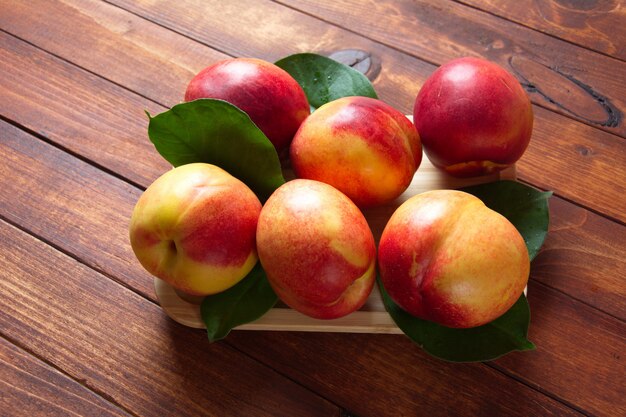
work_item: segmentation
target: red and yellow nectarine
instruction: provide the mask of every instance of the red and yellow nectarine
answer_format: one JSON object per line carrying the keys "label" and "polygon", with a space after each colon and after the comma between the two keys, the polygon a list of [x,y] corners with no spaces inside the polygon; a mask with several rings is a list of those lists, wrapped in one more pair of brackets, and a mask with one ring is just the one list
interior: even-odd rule
{"label": "red and yellow nectarine", "polygon": [[524,240],[515,227],[503,216],[485,206],[481,200],[467,193],[451,190],[435,190],[416,195],[405,202],[394,213],[383,230],[379,245],[378,256],[380,275],[385,288],[393,300],[403,309],[414,316],[450,327],[465,328],[483,325],[501,316],[515,303],[522,293],[528,280],[530,264],[528,252]]}
{"label": "red and yellow nectarine", "polygon": [[255,241],[257,221],[262,206],[257,197],[245,184],[217,166],[201,163],[194,163],[181,166],[165,173],[150,185],[136,203],[130,222],[130,242],[135,255],[146,270],[181,291],[193,295],[207,295],[223,291],[234,285],[247,275],[258,260]]}
{"label": "red and yellow nectarine", "polygon": [[345,194],[359,206],[374,206],[386,203],[396,198],[406,190],[421,162],[422,154],[420,140],[415,127],[403,114],[380,100],[364,97],[345,97],[323,105],[304,121],[294,138],[290,150],[291,163],[297,177],[320,181],[330,184]]}
{"label": "red and yellow nectarine", "polygon": [[297,179],[280,186],[268,199],[261,212],[257,230],[257,245],[260,261],[275,292],[289,307],[314,318],[329,319],[344,316],[360,308],[369,296],[374,283],[376,253],[374,239],[365,219],[357,207],[343,194],[330,185],[312,180]]}

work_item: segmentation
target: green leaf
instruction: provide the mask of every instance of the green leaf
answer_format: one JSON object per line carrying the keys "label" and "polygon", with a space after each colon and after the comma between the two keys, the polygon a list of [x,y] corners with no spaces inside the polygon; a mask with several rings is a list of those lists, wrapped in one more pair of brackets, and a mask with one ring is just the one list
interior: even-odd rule
{"label": "green leaf", "polygon": [[548,200],[553,192],[542,192],[518,182],[506,180],[462,188],[461,190],[474,195],[482,200],[486,206],[506,217],[518,230],[525,240],[531,261],[536,256],[544,241],[547,234],[549,221],[549,213]]}
{"label": "green leaf", "polygon": [[199,99],[194,101],[179,104],[164,112],[153,117],[148,114],[149,120],[148,135],[159,153],[174,166],[197,162],[204,162],[219,166],[248,185],[262,201],[266,200],[273,191],[285,182],[282,173],[279,158],[273,145],[252,121],[247,114],[235,106],[225,101],[214,99]]}
{"label": "green leaf", "polygon": [[[412,340],[433,356],[449,361],[460,362],[471,362],[492,360],[512,351],[520,351],[534,349],[534,344],[526,339],[530,320],[530,311],[526,298],[523,294],[513,307],[502,316],[483,326],[467,329],[454,329],[414,317],[400,308],[390,297],[379,279],[379,284],[385,308],[399,328]],[[460,189],[478,197],[490,208],[498,212],[508,219],[518,230],[525,240],[531,260],[536,256],[547,234],[549,219],[548,199],[552,193],[539,191],[515,181],[500,181]]]}
{"label": "green leaf", "polygon": [[274,306],[278,299],[268,282],[265,272],[259,261],[245,278],[237,284],[224,292],[205,297],[201,305],[201,316],[206,326],[209,340],[212,342],[225,338],[234,327],[254,321],[261,317]]}
{"label": "green leaf", "polygon": [[530,319],[530,311],[526,298],[523,294],[510,310],[496,320],[482,326],[468,329],[454,329],[414,317],[403,310],[391,299],[379,279],[379,285],[384,305],[397,326],[412,340],[430,354],[441,359],[454,362],[472,362],[492,360],[512,351],[518,351],[531,350],[535,348],[534,344],[527,340],[527,332]]}
{"label": "green leaf", "polygon": [[302,53],[289,56],[274,63],[286,71],[301,85],[313,110],[324,104],[342,97],[351,96],[364,96],[374,98],[378,98],[370,81],[360,72],[346,65],[324,56],[311,53]]}

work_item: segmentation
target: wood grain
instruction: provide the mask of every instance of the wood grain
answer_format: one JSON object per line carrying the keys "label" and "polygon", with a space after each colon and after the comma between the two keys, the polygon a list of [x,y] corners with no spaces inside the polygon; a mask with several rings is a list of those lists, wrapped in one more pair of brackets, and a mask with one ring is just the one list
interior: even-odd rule
{"label": "wood grain", "polygon": [[[623,382],[626,374],[626,325],[624,321],[610,319],[605,315],[542,285],[531,282],[528,292],[528,298],[532,313],[529,334],[530,340],[542,340],[536,351],[528,355],[518,354],[508,355],[497,361],[498,366],[523,378],[543,390],[557,392],[560,397],[571,404],[575,404],[592,415],[615,416],[626,414],[626,386]],[[592,352],[599,359],[593,363],[586,360]]]}
{"label": "wood grain", "polygon": [[[607,16],[595,21],[596,12],[570,13],[576,7],[603,7],[612,3],[557,0],[536,5],[561,28],[584,24],[580,31],[552,32],[532,14],[513,16],[528,0],[511,5],[499,15],[490,8],[500,0],[487,0],[483,11],[459,1],[338,2],[295,0],[289,3],[243,0],[228,2],[185,0],[173,4],[158,0],[36,0],[32,2],[0,2],[0,115],[0,135],[0,253],[0,413],[106,415],[109,406],[116,415],[375,415],[626,415],[624,376],[624,235],[626,167],[624,145],[624,61],[578,47],[594,37],[601,47],[611,48],[604,34],[622,34],[624,28],[604,26]],[[151,278],[138,266],[126,241],[127,216],[142,189],[168,167],[146,141],[144,108],[154,113],[180,100],[187,77],[208,62],[227,56],[251,55],[271,60],[302,50],[328,54],[352,48],[362,50],[376,66],[371,75],[382,99],[409,114],[415,93],[441,60],[469,52],[509,65],[536,100],[534,141],[518,166],[521,179],[556,192],[570,201],[551,199],[552,224],[546,246],[533,265],[530,293],[532,318],[530,338],[539,346],[536,351],[510,355],[490,364],[453,365],[431,358],[402,336],[313,333],[233,332],[225,342],[209,345],[204,334],[172,323],[152,301]]]}
{"label": "wood grain", "polygon": [[[454,416],[458,415],[471,416],[572,416],[578,413],[555,400],[546,398],[522,384],[512,384],[511,379],[493,369],[481,364],[453,364],[430,357],[402,335],[375,335],[322,333],[316,334],[292,332],[257,332],[235,331],[229,337],[256,358],[267,361],[273,367],[289,374],[333,401],[341,399],[345,406],[358,416]],[[375,395],[376,401],[365,400]]]}
{"label": "wood grain", "polygon": [[[195,41],[174,33],[114,6],[98,0],[35,0],[27,3],[17,0],[5,0],[0,6],[0,26],[15,35],[87,69],[170,107],[182,101],[187,84],[192,77],[209,63],[229,57],[224,54]],[[73,43],[66,42],[70,37]],[[72,26],[66,24],[69,19]]]}
{"label": "wood grain", "polygon": [[[145,83],[146,74],[153,74],[158,61],[170,72],[181,74],[189,71],[189,62],[195,62],[198,67],[219,57],[215,51],[169,31],[112,6],[90,0],[66,0],[62,3],[42,2],[36,5],[46,13],[29,13],[25,6],[7,8],[1,13],[3,25],[18,35],[103,76],[164,104],[179,102],[183,89],[181,80],[170,85]],[[164,9],[173,28],[208,43],[217,41],[212,34],[217,31],[228,46],[231,54],[253,54],[270,60],[299,50],[332,51],[351,45],[369,51],[383,62],[382,70],[375,82],[378,93],[391,104],[408,113],[412,112],[412,102],[419,87],[435,67],[386,47],[275,4],[259,2],[254,10],[277,18],[275,25],[285,24],[281,34],[264,32],[251,19],[244,32],[232,28],[226,17],[236,15],[235,5],[220,4],[225,18],[208,21],[199,19],[187,22],[191,17],[178,8],[154,7],[154,14]],[[521,178],[626,223],[626,164],[614,164],[615,158],[626,160],[626,142],[622,139],[535,106],[535,128],[530,147],[518,165]],[[77,88],[87,88],[96,95],[96,103],[100,104],[101,82],[42,54],[35,64],[22,56],[31,54],[30,49],[20,47],[6,58],[18,62],[6,69],[4,84],[14,97],[17,105],[4,110],[7,114],[36,131],[40,130],[54,140],[144,185],[146,177],[154,179],[164,168],[161,160],[152,149],[134,149],[132,155],[146,152],[141,173],[128,172],[128,168],[137,165],[126,163],[121,168],[118,161],[79,146],[74,137],[79,135],[68,110],[80,111],[80,107],[72,103],[71,97],[62,97],[63,107],[46,97],[44,92],[49,88],[45,76],[51,68],[55,70],[57,83],[64,86],[52,92],[59,95]],[[145,145],[145,116],[139,113],[146,104],[136,97],[130,97],[127,107],[118,103],[124,95],[115,85],[101,93],[105,100],[102,110],[113,124],[127,128],[127,132],[115,132],[108,140],[130,141],[133,146]],[[82,28],[74,37],[74,41],[80,48],[69,47],[63,40],[67,30],[62,23],[69,17]],[[52,112],[64,114],[62,126],[41,128],[40,121]],[[116,56],[133,55],[133,72],[119,60],[111,59],[109,65],[103,66],[99,56]],[[112,114],[108,103],[114,103],[135,117],[130,122]],[[210,15],[209,7],[195,3],[187,5],[198,15]],[[127,21],[131,31],[113,30],[120,20]],[[47,104],[45,109],[17,110],[21,107],[34,107],[39,101]],[[26,66],[31,66],[36,78],[19,72]],[[178,52],[185,64],[172,59]],[[135,34],[144,32],[150,35],[140,39]],[[58,130],[71,132],[69,139]],[[98,145],[101,136],[97,136],[93,146]],[[173,65],[180,65],[177,71],[169,68]],[[99,53],[76,52],[94,50]],[[323,40],[315,44],[312,39]],[[19,83],[23,79],[31,82]]]}
{"label": "wood grain", "polygon": [[[425,0],[403,0],[394,2],[364,1],[337,1],[285,0],[284,3],[329,22],[350,28],[360,34],[437,64],[462,56],[480,56],[498,63],[514,73],[530,93],[534,102],[558,112],[597,127],[626,136],[626,125],[623,120],[626,109],[626,87],[620,74],[626,73],[626,63],[588,50],[471,8],[451,1]],[[582,99],[584,106],[579,105]]]}
{"label": "wood grain", "polygon": [[548,111],[534,106],[535,120],[532,137],[528,148],[517,164],[519,178],[545,190],[553,190],[556,194],[624,223],[626,219],[626,165],[615,161],[626,161],[626,140],[612,135],[597,135],[598,130],[582,124],[542,117],[541,113]]}
{"label": "wood grain", "polygon": [[[104,273],[132,287],[141,279],[151,280],[137,263],[126,243],[126,223],[120,221],[116,213],[129,211],[140,192],[118,191],[126,189],[127,184],[42,142],[37,140],[10,126],[0,123],[3,127],[1,155],[6,162],[0,168],[0,174],[5,177],[14,172],[15,180],[5,184],[15,183],[15,187],[3,187],[0,212],[10,220],[29,230],[33,230],[65,251],[72,240],[58,236],[58,230],[64,227],[65,219],[72,219],[72,226],[82,231],[82,244],[71,247],[71,253],[91,265],[95,264]],[[580,321],[570,321],[567,333],[559,333],[560,342],[567,346],[574,342],[567,337],[571,334],[589,334],[589,340],[596,340],[608,346],[620,346],[619,320],[607,315],[604,320],[607,326],[587,327]],[[571,353],[557,350],[549,355],[537,355],[530,353],[538,368],[559,369],[559,376],[579,372],[579,363],[571,358]],[[599,265],[606,260],[603,256],[594,256],[596,240],[611,242],[612,230],[610,236],[597,235],[594,240],[581,238],[580,243],[589,245],[587,257],[579,259],[586,264],[573,264],[572,269],[584,269],[588,264]],[[553,339],[552,323],[540,319],[542,315],[533,310],[532,340],[541,347],[544,338]],[[585,372],[602,372],[608,360],[603,350],[585,349],[580,356],[586,361]],[[379,343],[388,345],[387,357],[391,368],[406,368],[406,358],[398,354],[396,344],[382,339]],[[345,339],[336,339],[325,348],[332,350],[338,361],[352,361],[350,356],[337,356],[352,343],[352,339],[350,335]],[[303,349],[290,344],[290,335],[284,334],[261,348],[270,355],[273,349]],[[100,253],[99,248],[107,245],[125,248],[119,255],[130,267],[119,270],[120,263],[110,261],[111,256],[104,252]],[[81,212],[84,202],[93,199],[98,206],[100,221],[94,222]],[[569,384],[562,380],[551,381],[552,394],[558,397],[569,392]],[[603,314],[580,302],[576,302],[577,314],[598,316]],[[81,191],[81,199],[57,199],[45,195],[63,195],[73,189]],[[543,379],[527,380],[522,368],[516,369],[521,379],[534,387],[546,383]],[[561,299],[540,302],[559,310],[561,303],[569,303],[567,295]],[[296,363],[292,363],[293,370],[287,375],[303,383],[310,379],[302,379]],[[67,214],[62,217],[49,215],[60,210],[56,204],[66,206]],[[601,395],[593,390],[593,386],[585,385],[578,388],[590,391],[588,396]],[[253,355],[252,348],[243,347],[235,340],[235,347]],[[300,358],[311,354],[305,350],[292,353]],[[614,396],[618,386],[608,386],[609,395]],[[320,334],[314,334],[307,343],[315,343]],[[319,351],[313,363],[323,359],[318,355],[325,350],[318,346]],[[36,225],[44,218],[49,218],[43,228]],[[564,317],[572,312],[568,310],[561,313],[549,313]],[[348,366],[349,371],[358,373],[349,378],[361,378],[357,371]],[[490,380],[491,376],[475,375],[474,378]],[[87,185],[81,185],[79,178],[89,178]],[[618,298],[614,311],[620,309],[621,302]],[[456,386],[451,379],[444,386]],[[483,390],[492,391],[494,387],[483,386]],[[108,190],[105,196],[98,197],[102,190]],[[595,284],[605,286],[604,282],[597,280]],[[599,216],[597,221],[610,222]],[[487,393],[475,394],[482,399]],[[444,378],[455,378],[455,373]],[[344,406],[346,399],[337,403]],[[52,187],[48,194],[43,190]],[[270,367],[276,364],[268,360]],[[348,409],[354,409],[350,401]],[[109,200],[100,204],[104,197]],[[328,383],[337,383],[332,378]],[[622,264],[614,264],[618,269]],[[179,325],[172,325],[177,330]]]}
{"label": "wood grain", "polygon": [[92,392],[77,382],[73,380],[4,339],[0,336],[0,388],[0,408],[4,417],[17,417],[29,415],[35,416],[66,417],[71,416],[116,417],[129,417],[130,415]]}
{"label": "wood grain", "polygon": [[148,120],[143,110],[147,110],[153,114],[163,111],[163,107],[96,76],[66,63],[5,33],[0,31],[0,85],[4,99],[0,101],[0,114],[9,119],[56,143],[73,153],[92,160],[97,164],[136,183],[147,185],[171,167],[157,152],[147,138]]}
{"label": "wood grain", "polygon": [[151,276],[140,267],[133,257],[128,237],[127,227],[134,204],[141,194],[140,190],[52,147],[1,121],[0,152],[4,163],[0,165],[0,173],[5,180],[0,188],[0,212],[3,217],[26,228],[53,245],[80,258],[97,269],[122,282],[146,297],[154,298]]}
{"label": "wood grain", "polygon": [[[0,324],[3,334],[65,371],[75,379],[83,381],[88,388],[107,393],[120,405],[135,415],[150,416],[174,415],[179,416],[275,416],[276,410],[292,415],[304,416],[339,415],[339,409],[329,402],[224,344],[214,344],[209,346],[204,333],[176,325],[163,314],[159,307],[82,264],[0,220],[1,249],[5,256],[0,258]],[[55,272],[49,273],[52,264]]]}
{"label": "wood grain", "polygon": [[531,273],[534,279],[554,288],[560,289],[586,303],[617,317],[626,322],[626,286],[624,280],[624,271],[626,271],[626,227],[607,221],[598,215],[553,197],[550,201],[551,218],[549,231],[541,251],[533,261]]}
{"label": "wood grain", "polygon": [[626,8],[620,0],[603,0],[581,1],[556,0],[550,1],[524,0],[517,1],[496,0],[459,0],[461,2],[532,28],[585,47],[626,61],[626,24]]}
{"label": "wood grain", "polygon": [[[313,336],[303,333],[241,332],[232,333],[231,338],[254,356],[269,363],[276,369],[294,372],[309,386],[331,399],[335,398],[337,386],[350,383],[352,387],[350,401],[355,404],[351,409],[360,415],[381,415],[396,404],[403,408],[397,411],[399,415],[416,415],[431,406],[440,407],[439,414],[447,415],[463,410],[463,415],[558,415],[564,411],[548,407],[545,411],[524,389],[512,391],[508,386],[489,388],[492,383],[502,383],[496,372],[478,379],[475,374],[477,365],[462,365],[446,363],[430,358],[402,336],[384,336],[344,335],[345,343],[333,334],[321,334]],[[623,415],[626,404],[624,385],[620,383],[626,370],[623,354],[626,344],[626,326],[623,322],[606,318],[600,313],[532,281],[528,289],[532,315],[530,337],[538,346],[536,351],[510,354],[495,362],[496,369],[511,369],[516,377],[545,392],[550,392],[565,403],[574,405],[586,414],[605,416]],[[302,363],[300,358],[314,356],[316,352],[325,350],[325,346],[333,346],[333,355],[326,355],[314,364]],[[379,404],[359,404],[361,398],[374,390],[382,400]],[[290,346],[289,352],[277,352],[283,344]],[[342,362],[342,357],[351,357],[353,363],[348,365]],[[601,356],[598,361],[588,362],[590,356]],[[434,378],[448,383],[429,384]],[[527,380],[527,372],[536,376]],[[588,333],[599,331],[594,337]],[[476,401],[485,408],[478,408]]]}

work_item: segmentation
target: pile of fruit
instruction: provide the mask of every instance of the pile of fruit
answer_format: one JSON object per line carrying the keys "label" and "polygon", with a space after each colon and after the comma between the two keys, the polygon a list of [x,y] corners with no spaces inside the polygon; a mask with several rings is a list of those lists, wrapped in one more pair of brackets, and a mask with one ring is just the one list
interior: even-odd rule
{"label": "pile of fruit", "polygon": [[[470,193],[454,190],[434,190],[413,196],[397,208],[384,228],[378,246],[361,209],[391,203],[407,189],[422,161],[422,149],[434,166],[456,177],[480,176],[508,168],[523,155],[532,134],[533,114],[529,98],[514,77],[494,63],[474,58],[461,58],[443,65],[425,82],[415,100],[413,123],[402,113],[377,98],[368,80],[352,69],[314,54],[297,54],[273,64],[255,59],[227,59],[205,68],[190,81],[183,103],[150,120],[149,136],[160,153],[176,167],[162,175],[139,198],[130,222],[130,241],[137,258],[147,271],[184,293],[206,297],[207,310],[220,303],[219,295],[267,285],[250,322],[273,306],[277,297],[291,308],[317,319],[336,319],[358,310],[369,297],[378,275],[387,310],[402,329],[413,319],[454,330],[479,328],[497,320],[518,305],[529,276],[530,260],[528,241],[507,218]],[[533,347],[526,339],[527,323],[517,349]],[[282,173],[292,169],[295,179],[285,182]]]}

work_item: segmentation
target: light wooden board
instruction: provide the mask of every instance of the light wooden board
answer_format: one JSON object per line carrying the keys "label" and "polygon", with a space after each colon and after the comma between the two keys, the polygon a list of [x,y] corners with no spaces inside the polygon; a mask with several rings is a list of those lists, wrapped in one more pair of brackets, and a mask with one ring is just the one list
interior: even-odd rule
{"label": "light wooden board", "polygon": [[[318,331],[323,332],[378,333],[398,334],[402,333],[385,310],[379,291],[375,286],[369,298],[361,309],[347,316],[331,320],[321,320],[308,317],[287,307],[277,307],[272,309],[257,321],[236,328],[246,330]],[[466,179],[455,178],[434,167],[424,154],[422,162],[409,187],[402,195],[388,205],[362,210],[371,228],[377,243],[388,220],[398,206],[414,195],[433,189],[452,189],[505,179],[515,180],[516,176],[515,166],[491,175]],[[199,300],[184,300],[170,285],[155,277],[155,291],[163,310],[175,321],[189,327],[204,328],[200,313]]]}

